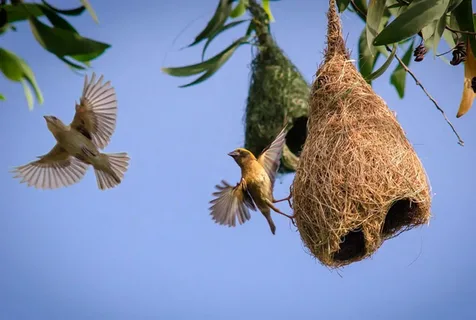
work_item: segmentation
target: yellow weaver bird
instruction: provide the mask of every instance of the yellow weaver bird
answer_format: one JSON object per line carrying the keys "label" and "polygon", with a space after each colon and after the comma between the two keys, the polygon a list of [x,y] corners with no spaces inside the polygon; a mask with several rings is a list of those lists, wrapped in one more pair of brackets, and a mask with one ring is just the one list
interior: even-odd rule
{"label": "yellow weaver bird", "polygon": [[275,139],[257,158],[248,150],[241,147],[227,154],[232,157],[241,169],[241,181],[234,187],[222,179],[222,185],[216,185],[217,192],[212,193],[216,198],[210,201],[211,205],[210,209],[212,218],[218,224],[234,227],[237,219],[240,225],[244,223],[251,218],[249,209],[256,211],[257,207],[266,219],[270,227],[272,233],[275,234],[276,228],[271,216],[271,209],[293,220],[294,217],[286,214],[282,212],[274,206],[274,203],[289,200],[291,196],[280,200],[275,200],[273,194],[275,178],[281,159],[283,147],[285,143],[286,127],[284,127]]}
{"label": "yellow weaver bird", "polygon": [[40,159],[21,166],[14,168],[15,178],[22,178],[21,182],[39,189],[54,189],[69,186],[78,182],[83,178],[89,166],[93,165],[99,189],[103,190],[115,187],[121,183],[128,166],[130,159],[126,153],[118,153],[106,154],[99,151],[107,146],[115,129],[117,114],[117,102],[114,88],[110,86],[110,82],[102,83],[103,75],[95,82],[96,76],[94,72],[89,82],[86,74],[82,95],[79,104],[76,103],[76,112],[72,122],[69,126],[54,116],[44,116],[49,130],[58,142],[47,154],[37,157]]}

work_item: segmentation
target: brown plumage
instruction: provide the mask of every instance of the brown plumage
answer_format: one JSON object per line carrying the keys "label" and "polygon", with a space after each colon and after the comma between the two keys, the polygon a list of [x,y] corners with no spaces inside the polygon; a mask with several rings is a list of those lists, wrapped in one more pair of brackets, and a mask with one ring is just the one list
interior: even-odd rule
{"label": "brown plumage", "polygon": [[61,120],[53,116],[44,116],[48,128],[55,138],[57,142],[50,152],[25,165],[14,168],[15,178],[20,178],[30,186],[41,189],[55,189],[61,187],[69,186],[79,182],[84,176],[90,164],[94,167],[98,186],[101,190],[112,188],[121,183],[128,166],[129,158],[127,153],[104,154],[99,151],[107,146],[115,129],[117,113],[117,103],[114,88],[110,86],[110,82],[102,83],[103,75],[97,81],[94,72],[90,82],[86,75],[80,103],[76,105],[76,112],[73,120],[69,126],[65,125]]}
{"label": "brown plumage", "polygon": [[209,202],[213,205],[210,207],[212,219],[218,224],[225,225],[232,227],[236,226],[236,218],[241,225],[251,218],[249,211],[250,209],[254,211],[258,208],[267,220],[272,233],[275,234],[276,227],[271,217],[271,209],[292,219],[294,217],[284,214],[272,204],[290,199],[289,197],[279,200],[274,200],[273,191],[276,176],[285,142],[286,128],[283,128],[273,142],[256,158],[249,150],[242,148],[236,149],[228,154],[234,159],[241,169],[241,181],[234,187],[225,181],[222,181],[222,185],[216,185],[218,191],[212,194],[216,198]]}

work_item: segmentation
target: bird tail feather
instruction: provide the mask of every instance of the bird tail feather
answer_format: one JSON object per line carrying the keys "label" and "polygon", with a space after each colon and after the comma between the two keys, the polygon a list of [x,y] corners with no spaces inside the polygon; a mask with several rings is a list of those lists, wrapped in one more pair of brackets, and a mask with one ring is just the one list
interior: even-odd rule
{"label": "bird tail feather", "polygon": [[96,167],[94,168],[97,182],[99,189],[103,190],[113,188],[120,184],[124,176],[124,173],[127,171],[130,159],[127,153],[123,152],[124,153],[119,153],[101,154],[101,159],[105,166]]}
{"label": "bird tail feather", "polygon": [[276,229],[276,227],[274,223],[270,214],[271,213],[266,213],[268,214],[263,214],[265,217],[269,225],[271,231],[274,236]]}

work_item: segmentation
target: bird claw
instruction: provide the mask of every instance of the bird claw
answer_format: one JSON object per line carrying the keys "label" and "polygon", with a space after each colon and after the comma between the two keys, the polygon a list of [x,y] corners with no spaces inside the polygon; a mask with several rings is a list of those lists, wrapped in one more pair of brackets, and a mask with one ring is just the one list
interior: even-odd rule
{"label": "bird claw", "polygon": [[285,216],[290,219],[294,226],[296,226],[295,219],[295,215],[291,215],[293,216],[284,213],[282,212],[277,212],[280,214]]}
{"label": "bird claw", "polygon": [[290,193],[288,197],[281,199],[272,201],[275,203],[281,202],[283,201],[287,201],[291,209],[293,209],[292,202],[291,204],[292,193]]}

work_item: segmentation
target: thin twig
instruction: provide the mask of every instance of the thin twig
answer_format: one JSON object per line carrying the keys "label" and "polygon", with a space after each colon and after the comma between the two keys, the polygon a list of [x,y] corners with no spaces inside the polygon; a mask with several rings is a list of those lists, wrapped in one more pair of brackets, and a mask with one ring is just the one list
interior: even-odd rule
{"label": "thin twig", "polygon": [[457,48],[458,44],[457,43],[454,47],[449,50],[445,52],[440,54],[436,54],[437,57],[445,55],[451,52],[456,48]]}
{"label": "thin twig", "polygon": [[[458,139],[458,143],[462,146],[464,146],[464,142],[459,135],[455,128],[451,122],[447,117],[445,112],[444,111],[439,105],[437,101],[432,97],[421,83],[415,75],[401,59],[398,55],[395,55],[395,57],[403,68],[415,81],[417,86],[419,86],[426,95],[433,103],[437,109],[441,112],[445,120],[451,128],[454,133]],[[387,46],[385,46],[388,51],[392,50]]]}
{"label": "thin twig", "polygon": [[476,35],[476,32],[465,31],[459,30],[454,29],[448,26],[445,27],[445,28],[450,31],[454,33],[464,34],[471,35]]}

